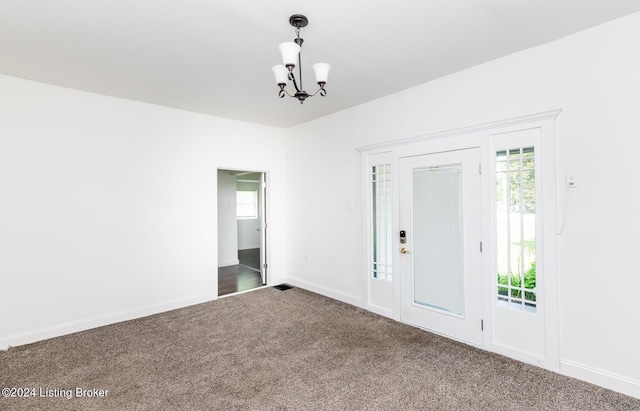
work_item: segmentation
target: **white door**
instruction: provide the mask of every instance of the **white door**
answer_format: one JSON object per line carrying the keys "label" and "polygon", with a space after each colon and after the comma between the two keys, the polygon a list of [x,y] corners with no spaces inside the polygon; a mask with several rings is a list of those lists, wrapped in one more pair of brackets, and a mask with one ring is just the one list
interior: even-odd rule
{"label": "white door", "polygon": [[267,230],[266,213],[267,191],[266,173],[261,173],[260,182],[261,195],[260,196],[260,209],[259,213],[260,217],[260,266],[261,280],[263,285],[267,285],[267,273],[268,265],[266,255],[267,257]]}
{"label": "white door", "polygon": [[405,242],[400,244],[401,290],[401,318],[404,322],[478,346],[482,345],[481,255],[480,162],[480,148],[467,149],[399,158],[400,230],[405,232]]}

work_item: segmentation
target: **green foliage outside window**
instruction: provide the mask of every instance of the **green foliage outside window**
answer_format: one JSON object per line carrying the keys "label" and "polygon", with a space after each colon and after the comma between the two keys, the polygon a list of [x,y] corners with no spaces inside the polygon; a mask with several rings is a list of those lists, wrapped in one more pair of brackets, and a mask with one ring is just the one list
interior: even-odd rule
{"label": "green foliage outside window", "polygon": [[[536,264],[534,261],[524,276],[525,300],[530,301],[536,301],[536,294],[532,291],[526,291],[526,289],[534,290],[536,286]],[[522,279],[520,275],[511,275],[511,297],[517,298],[521,298],[521,290],[519,289],[522,285]],[[508,288],[499,286],[502,285],[508,286],[509,279],[507,274],[498,274],[498,294],[506,296],[508,295]]]}
{"label": "green foliage outside window", "polygon": [[[509,168],[507,171],[506,156],[507,152],[501,152],[502,156],[502,170],[506,171],[505,175],[508,180],[508,190],[505,186],[507,181],[501,178],[497,179],[497,188],[496,192],[498,204],[506,206],[514,212],[531,213],[535,212],[535,164],[534,149],[532,147],[522,149],[522,155],[520,149],[509,150],[508,154],[510,159]],[[508,197],[508,202],[505,202],[505,193]],[[520,160],[520,156],[522,156],[522,163]]]}

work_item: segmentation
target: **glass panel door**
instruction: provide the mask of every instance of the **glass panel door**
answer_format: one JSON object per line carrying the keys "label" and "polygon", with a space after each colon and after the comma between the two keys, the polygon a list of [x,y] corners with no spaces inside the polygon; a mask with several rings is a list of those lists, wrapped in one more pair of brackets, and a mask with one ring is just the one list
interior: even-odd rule
{"label": "glass panel door", "polygon": [[481,151],[477,148],[466,149],[399,158],[399,195],[400,229],[406,232],[406,243],[400,243],[400,259],[401,319],[407,323],[476,345],[482,345],[482,311],[481,288],[482,264],[480,250],[481,231],[479,162]]}

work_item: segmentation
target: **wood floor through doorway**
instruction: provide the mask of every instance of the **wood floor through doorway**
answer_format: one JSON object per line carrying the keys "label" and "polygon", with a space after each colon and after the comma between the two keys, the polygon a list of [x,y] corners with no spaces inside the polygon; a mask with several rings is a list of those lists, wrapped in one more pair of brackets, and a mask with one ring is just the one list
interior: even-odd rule
{"label": "wood floor through doorway", "polygon": [[260,261],[260,248],[254,249],[238,250],[239,264],[230,266],[222,267],[218,268],[218,295],[221,296],[229,294],[248,290],[262,286],[261,276],[259,271]]}

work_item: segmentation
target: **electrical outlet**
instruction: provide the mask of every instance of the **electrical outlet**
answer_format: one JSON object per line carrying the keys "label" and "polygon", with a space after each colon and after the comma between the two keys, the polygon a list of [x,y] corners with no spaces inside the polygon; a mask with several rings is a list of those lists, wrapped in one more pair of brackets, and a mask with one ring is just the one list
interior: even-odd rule
{"label": "electrical outlet", "polygon": [[567,173],[566,176],[566,187],[569,188],[576,188],[578,185],[578,177],[577,173]]}

